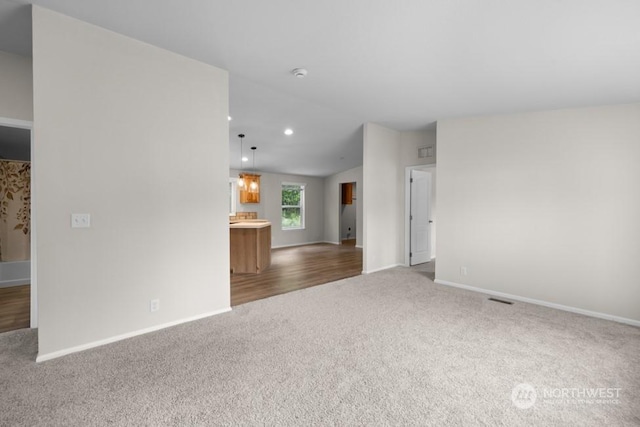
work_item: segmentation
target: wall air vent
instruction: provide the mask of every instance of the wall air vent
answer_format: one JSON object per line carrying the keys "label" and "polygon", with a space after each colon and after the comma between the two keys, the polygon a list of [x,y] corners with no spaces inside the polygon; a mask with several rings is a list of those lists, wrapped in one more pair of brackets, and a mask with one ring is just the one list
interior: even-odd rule
{"label": "wall air vent", "polygon": [[418,157],[421,158],[426,158],[433,157],[434,153],[433,152],[433,146],[426,146],[422,147],[418,147]]}

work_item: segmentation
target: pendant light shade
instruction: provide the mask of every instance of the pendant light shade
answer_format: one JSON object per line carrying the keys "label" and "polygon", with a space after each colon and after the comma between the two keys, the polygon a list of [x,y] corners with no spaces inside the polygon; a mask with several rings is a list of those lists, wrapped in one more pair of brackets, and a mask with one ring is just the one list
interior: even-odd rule
{"label": "pendant light shade", "polygon": [[253,146],[251,148],[253,155],[253,176],[252,174],[248,185],[248,191],[252,193],[259,193],[259,185],[257,177],[258,177],[255,173],[255,154],[257,147]]}
{"label": "pendant light shade", "polygon": [[243,146],[243,140],[245,136],[244,134],[239,134],[241,146],[240,153],[241,160],[240,169],[237,180],[237,187],[239,191],[240,203],[260,203],[260,175],[255,175],[255,151],[257,147],[251,147],[253,154],[253,168],[248,172],[243,170],[242,163],[248,159],[244,157]]}

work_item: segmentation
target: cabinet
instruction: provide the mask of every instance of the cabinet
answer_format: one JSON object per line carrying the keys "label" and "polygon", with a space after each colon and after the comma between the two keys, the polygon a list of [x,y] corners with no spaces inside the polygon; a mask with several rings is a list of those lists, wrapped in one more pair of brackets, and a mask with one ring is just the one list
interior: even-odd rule
{"label": "cabinet", "polygon": [[[260,175],[250,174],[244,173],[239,176],[245,181],[245,186],[240,188],[240,203],[244,204],[253,203],[260,203]],[[255,191],[251,191],[250,188],[255,184]]]}
{"label": "cabinet", "polygon": [[342,204],[350,205],[353,204],[353,183],[343,183],[342,186]]}
{"label": "cabinet", "polygon": [[260,273],[267,269],[271,263],[271,228],[270,223],[266,221],[253,223],[247,222],[230,225],[230,265],[231,273]]}

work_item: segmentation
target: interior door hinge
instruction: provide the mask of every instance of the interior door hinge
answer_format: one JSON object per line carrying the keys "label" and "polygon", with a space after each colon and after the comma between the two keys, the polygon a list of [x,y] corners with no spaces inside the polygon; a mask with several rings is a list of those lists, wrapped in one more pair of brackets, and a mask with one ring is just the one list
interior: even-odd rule
{"label": "interior door hinge", "polygon": [[412,257],[412,252],[410,252],[410,257]]}
{"label": "interior door hinge", "polygon": [[414,179],[413,181],[413,178],[410,178],[410,183],[413,183]]}
{"label": "interior door hinge", "polygon": [[413,216],[411,214],[410,216],[410,220],[413,220]]}

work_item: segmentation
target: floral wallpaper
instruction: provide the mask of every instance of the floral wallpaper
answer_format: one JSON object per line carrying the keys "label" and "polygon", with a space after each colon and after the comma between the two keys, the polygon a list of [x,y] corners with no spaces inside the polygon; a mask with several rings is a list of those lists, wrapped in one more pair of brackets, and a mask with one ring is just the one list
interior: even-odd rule
{"label": "floral wallpaper", "polygon": [[28,162],[0,160],[0,261],[9,261],[30,259],[30,182],[31,164]]}

